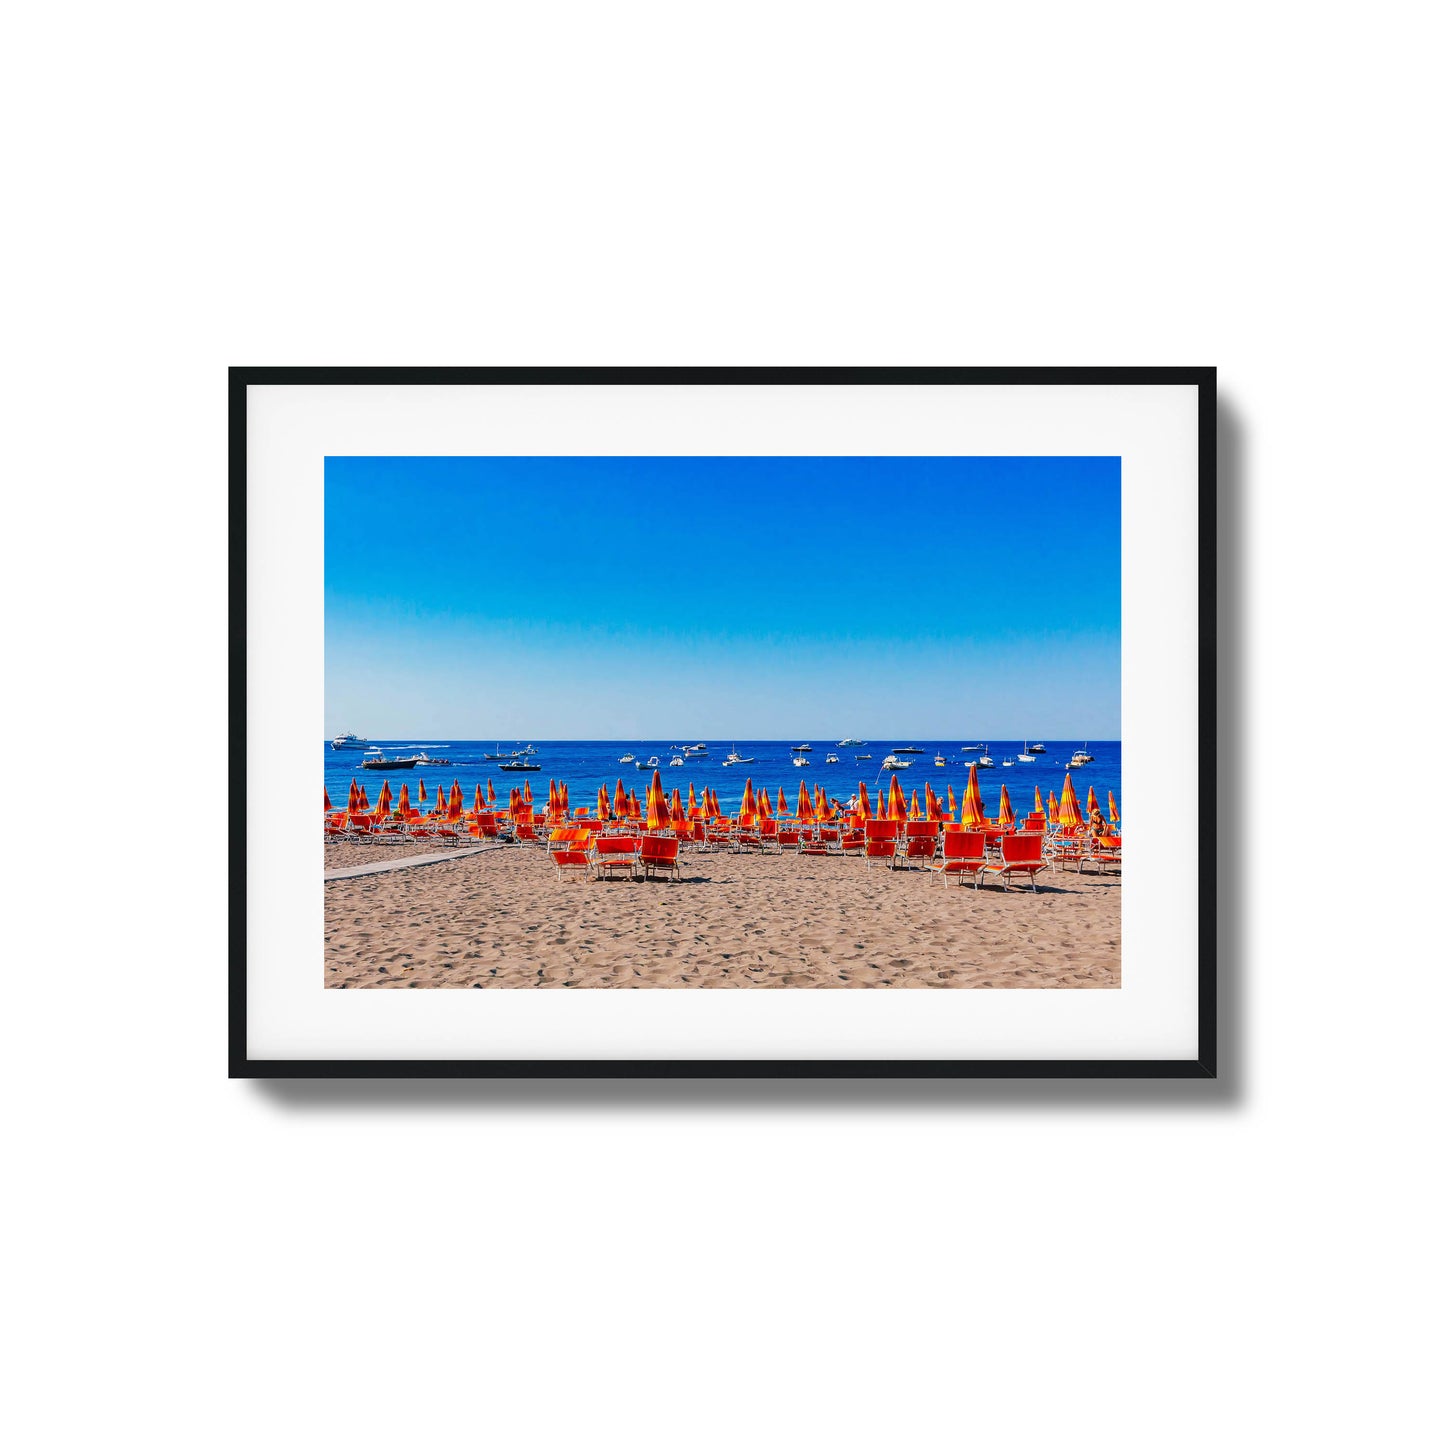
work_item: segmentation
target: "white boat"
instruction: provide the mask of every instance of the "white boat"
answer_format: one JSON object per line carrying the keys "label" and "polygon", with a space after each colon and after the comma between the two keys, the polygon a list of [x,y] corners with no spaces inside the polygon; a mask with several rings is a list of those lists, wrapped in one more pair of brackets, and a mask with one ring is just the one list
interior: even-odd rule
{"label": "white boat", "polygon": [[330,749],[335,750],[360,749],[369,741],[351,732],[345,732],[330,740]]}
{"label": "white boat", "polygon": [[837,754],[833,752],[829,752],[825,759],[825,764],[835,764],[840,762],[840,759]]}
{"label": "white boat", "polygon": [[882,770],[894,771],[907,769],[912,766],[911,760],[903,759],[890,752],[882,761],[880,766]]}
{"label": "white boat", "polygon": [[838,742],[838,747],[859,746],[867,745],[863,740],[846,737]]}
{"label": "white boat", "polygon": [[962,745],[960,750],[965,752],[970,751],[982,751],[986,748],[984,744],[975,744],[971,745]]}
{"label": "white boat", "polygon": [[941,768],[946,766],[946,760],[942,754],[935,754],[934,764],[935,766]]}
{"label": "white boat", "polygon": [[855,754],[855,761],[872,760],[872,754]]}
{"label": "white boat", "polygon": [[1027,763],[1035,761],[1033,754],[1034,750],[1030,748],[1025,738],[1024,743],[1025,751],[1016,755],[1017,761]]}
{"label": "white boat", "polygon": [[808,743],[794,746],[790,750],[795,753],[805,753],[813,751]]}
{"label": "white boat", "polygon": [[1044,744],[1036,743],[1028,747],[1027,751],[1031,754],[1044,754],[1047,750]]}
{"label": "white boat", "polygon": [[975,766],[982,768],[992,768],[996,765],[989,755],[987,749],[987,744],[985,744],[979,758],[975,760]]}
{"label": "white boat", "polygon": [[634,766],[639,770],[654,769],[660,766],[660,761],[658,757],[654,755],[646,760],[646,762],[639,761],[635,761]]}
{"label": "white boat", "polygon": [[1081,750],[1075,753],[1066,767],[1072,769],[1081,767],[1093,760]]}
{"label": "white boat", "polygon": [[693,756],[704,757],[707,755],[707,747],[705,743],[699,743],[692,745],[684,745],[682,750],[685,757]]}
{"label": "white boat", "polygon": [[635,763],[635,756],[630,752],[620,757],[618,761],[623,764]]}
{"label": "white boat", "polygon": [[728,755],[724,761],[724,766],[747,763],[753,763],[757,759],[750,757],[744,757],[739,754],[736,749],[736,744],[734,744],[734,749]]}
{"label": "white boat", "polygon": [[801,756],[794,756],[792,762],[795,767],[805,767],[810,766],[809,760]]}
{"label": "white boat", "polygon": [[1002,764],[1003,767],[1010,767],[1014,765],[1013,760],[1004,760]]}
{"label": "white boat", "polygon": [[922,754],[924,750],[914,746],[904,746],[894,748],[895,754]]}
{"label": "white boat", "polygon": [[685,760],[683,756],[674,756],[669,760],[668,767],[680,767],[684,765]]}

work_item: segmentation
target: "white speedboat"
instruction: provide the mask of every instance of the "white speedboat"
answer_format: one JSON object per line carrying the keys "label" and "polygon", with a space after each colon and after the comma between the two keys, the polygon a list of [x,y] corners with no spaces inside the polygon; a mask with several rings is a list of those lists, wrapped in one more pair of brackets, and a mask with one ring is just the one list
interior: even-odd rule
{"label": "white speedboat", "polygon": [[855,754],[855,761],[872,760],[872,754]]}
{"label": "white speedboat", "polygon": [[838,742],[838,747],[859,746],[866,745],[864,740],[855,739],[846,737]]}
{"label": "white speedboat", "polygon": [[901,747],[897,747],[893,750],[895,754],[922,754],[924,750],[920,748],[912,746],[905,746]]}
{"label": "white speedboat", "polygon": [[979,758],[975,760],[975,766],[982,768],[991,768],[995,767],[995,763],[989,755],[987,749],[987,744],[985,744]]}
{"label": "white speedboat", "polygon": [[798,767],[805,767],[810,766],[809,760],[801,756],[794,756],[792,760],[793,766]]}
{"label": "white speedboat", "polygon": [[965,752],[972,751],[983,751],[986,746],[982,744],[975,744],[971,745],[962,745],[961,750]]}
{"label": "white speedboat", "polygon": [[624,764],[635,763],[635,756],[629,752],[619,758],[618,762]]}
{"label": "white speedboat", "polygon": [[1044,744],[1036,743],[1028,747],[1027,751],[1031,754],[1044,754],[1047,750]]}
{"label": "white speedboat", "polygon": [[1025,751],[1016,755],[1017,761],[1028,763],[1034,761],[1034,749],[1030,748],[1025,739],[1024,744]]}
{"label": "white speedboat", "polygon": [[685,757],[703,757],[707,756],[707,747],[705,743],[700,743],[692,745],[684,745],[682,750]]}
{"label": "white speedboat", "polygon": [[734,749],[728,755],[724,761],[724,766],[728,766],[747,763],[753,763],[757,759],[750,757],[744,757],[739,754],[736,749],[736,744],[734,744]]}
{"label": "white speedboat", "polygon": [[1073,769],[1081,767],[1093,759],[1081,750],[1075,752],[1075,753],[1066,767]]}
{"label": "white speedboat", "polygon": [[827,764],[836,764],[840,762],[840,759],[836,753],[831,752],[826,755],[825,762]]}
{"label": "white speedboat", "polygon": [[655,769],[659,767],[660,763],[660,759],[655,755],[648,758],[645,762],[635,760],[634,767],[639,770]]}
{"label": "white speedboat", "polygon": [[881,769],[891,771],[904,770],[912,766],[911,760],[901,758],[891,752],[882,760]]}
{"label": "white speedboat", "polygon": [[683,766],[685,762],[685,757],[680,756],[674,756],[669,760],[668,767],[679,767]]}

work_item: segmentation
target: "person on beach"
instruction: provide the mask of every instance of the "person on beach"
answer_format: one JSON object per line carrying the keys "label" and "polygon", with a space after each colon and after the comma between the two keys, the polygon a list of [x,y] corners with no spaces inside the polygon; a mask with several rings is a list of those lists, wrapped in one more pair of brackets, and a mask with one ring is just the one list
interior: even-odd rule
{"label": "person on beach", "polygon": [[1109,828],[1100,808],[1096,806],[1090,811],[1089,820],[1089,831],[1092,837],[1104,837],[1109,836]]}

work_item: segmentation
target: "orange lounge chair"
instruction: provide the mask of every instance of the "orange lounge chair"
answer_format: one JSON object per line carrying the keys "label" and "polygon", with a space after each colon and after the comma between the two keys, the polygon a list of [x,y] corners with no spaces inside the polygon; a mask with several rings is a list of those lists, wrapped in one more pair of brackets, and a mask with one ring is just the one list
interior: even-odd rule
{"label": "orange lounge chair", "polygon": [[947,831],[944,836],[942,854],[927,866],[946,883],[947,877],[956,873],[961,887],[965,875],[972,875],[977,889],[979,876],[985,866],[986,856],[986,838],[984,832],[973,830]]}
{"label": "orange lounge chair", "polygon": [[780,825],[777,836],[778,849],[780,853],[792,850],[797,850],[801,841],[801,831],[795,823],[785,827]]}
{"label": "orange lounge chair", "polygon": [[865,827],[865,867],[870,867],[877,861],[892,869],[901,824],[895,820],[870,820]]}
{"label": "orange lounge chair", "polygon": [[986,865],[986,872],[999,875],[1007,890],[1009,877],[1015,873],[1023,873],[1028,877],[1033,891],[1037,891],[1035,875],[1047,865],[1043,855],[1043,836],[1037,833],[1025,833],[1004,836],[1001,840],[1001,862]]}
{"label": "orange lounge chair", "polygon": [[640,841],[636,836],[617,834],[597,836],[588,852],[588,861],[594,878],[618,876],[624,872],[630,878],[635,876]]}
{"label": "orange lounge chair", "polygon": [[843,831],[840,838],[839,850],[843,856],[862,856],[865,850],[866,840],[866,835],[863,829],[850,828]]}
{"label": "orange lounge chair", "polygon": [[549,853],[559,878],[565,876],[568,871],[580,872],[586,877],[590,860],[584,841],[587,836],[585,830],[579,829],[558,828],[553,830],[549,840]]}
{"label": "orange lounge chair", "polygon": [[798,855],[819,856],[826,856],[828,852],[828,846],[823,834],[825,830],[811,828],[802,830],[797,851]]}
{"label": "orange lounge chair", "polygon": [[1122,858],[1121,837],[1114,835],[1109,835],[1094,838],[1092,850],[1088,861],[1097,864],[1100,872],[1107,866],[1117,867],[1122,874],[1121,862]]}
{"label": "orange lounge chair", "polygon": [[933,859],[937,850],[937,824],[928,820],[908,821],[901,846],[898,850],[898,860],[907,863],[910,868],[918,861],[926,865]]}
{"label": "orange lounge chair", "polygon": [[680,841],[677,837],[666,837],[655,834],[642,838],[638,861],[644,879],[651,877],[654,872],[668,872],[671,882],[680,880],[678,857]]}

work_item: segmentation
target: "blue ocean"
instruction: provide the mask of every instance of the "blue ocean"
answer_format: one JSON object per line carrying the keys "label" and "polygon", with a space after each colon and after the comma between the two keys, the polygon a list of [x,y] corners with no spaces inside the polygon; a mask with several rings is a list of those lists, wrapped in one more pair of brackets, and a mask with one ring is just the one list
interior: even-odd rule
{"label": "blue ocean", "polygon": [[[883,758],[901,746],[922,751],[902,754],[912,765],[896,774],[907,797],[916,789],[921,802],[926,782],[943,798],[950,784],[959,800],[972,762],[988,755],[996,766],[979,770],[979,781],[986,813],[996,816],[1001,788],[1006,786],[1014,812],[1020,816],[1031,810],[1036,785],[1046,801],[1050,790],[1059,795],[1070,758],[1081,748],[1095,760],[1071,771],[1081,807],[1092,784],[1107,815],[1107,792],[1112,789],[1122,818],[1126,803],[1121,788],[1121,743],[1091,739],[910,739],[842,745],[836,740],[659,739],[598,741],[497,740],[477,741],[418,736],[392,739],[364,739],[337,751],[323,742],[325,786],[334,806],[344,806],[351,778],[363,785],[374,803],[382,778],[390,779],[394,794],[407,782],[413,805],[419,802],[418,783],[424,779],[428,798],[458,780],[469,808],[476,785],[491,782],[503,806],[511,788],[529,781],[538,806],[545,804],[550,779],[568,783],[570,806],[595,808],[597,788],[606,785],[610,798],[619,778],[643,800],[655,757],[667,790],[713,787],[725,812],[736,813],[746,781],[767,787],[775,800],[780,785],[795,808],[801,780],[845,802],[863,781],[873,799],[891,776],[880,768]],[[408,757],[423,752],[446,763],[387,772],[362,769],[366,748],[380,748],[387,758]],[[485,754],[516,754],[529,746],[537,751],[524,760],[540,767],[538,772],[507,772]],[[1018,756],[1040,741],[1047,750],[1027,763]],[[679,767],[669,762],[701,742],[707,753],[689,753]],[[734,751],[752,761],[725,766],[725,758]],[[791,749],[806,742],[812,751],[796,755]],[[794,756],[806,758],[808,767],[793,766]],[[965,747],[982,742],[988,752]]]}

